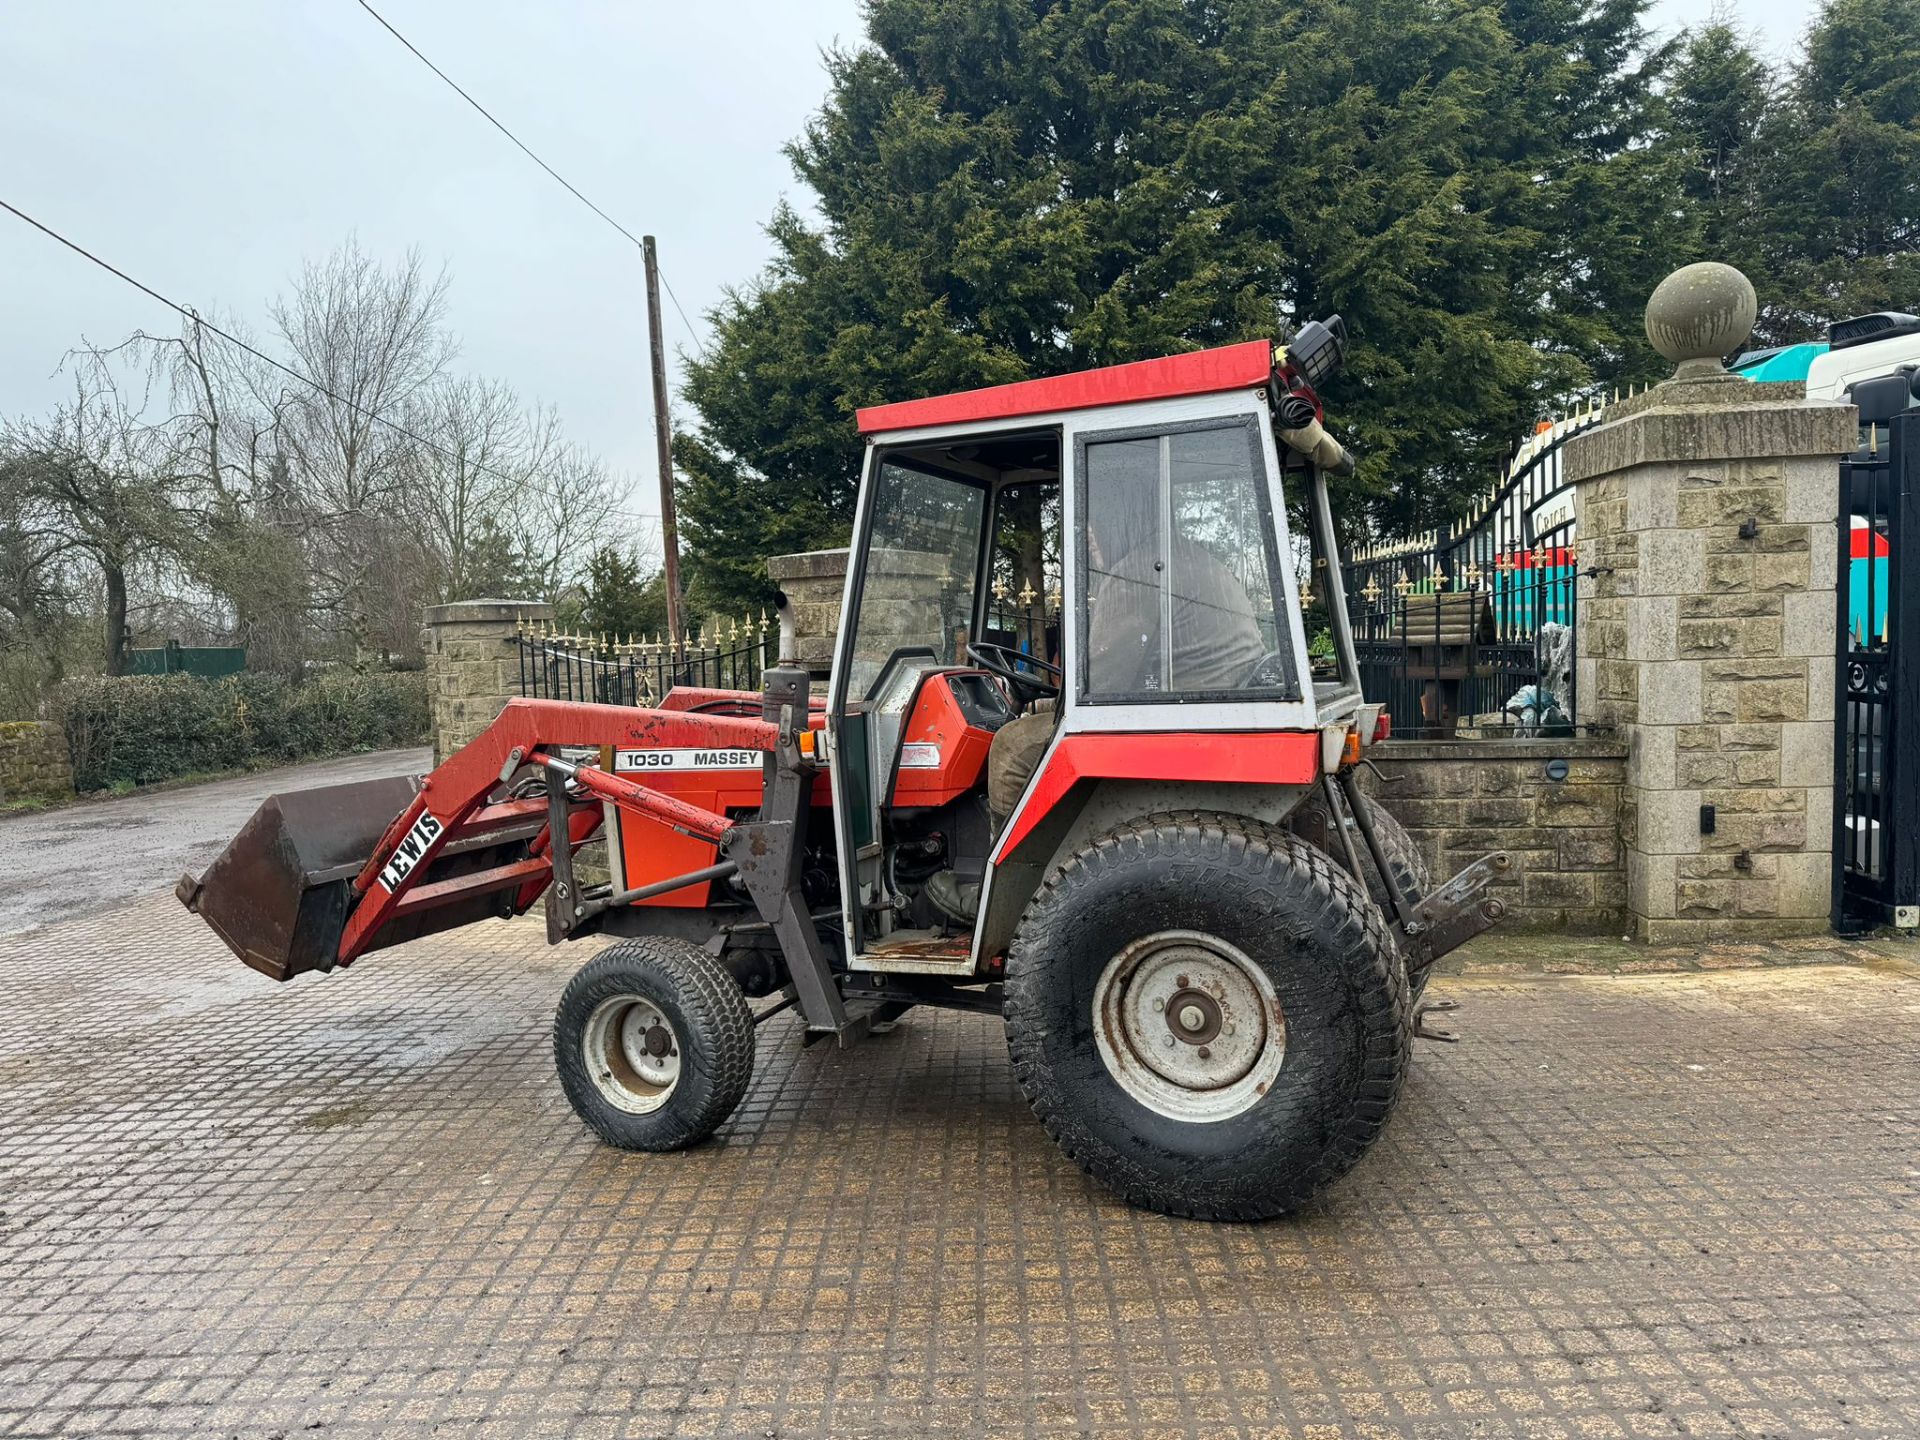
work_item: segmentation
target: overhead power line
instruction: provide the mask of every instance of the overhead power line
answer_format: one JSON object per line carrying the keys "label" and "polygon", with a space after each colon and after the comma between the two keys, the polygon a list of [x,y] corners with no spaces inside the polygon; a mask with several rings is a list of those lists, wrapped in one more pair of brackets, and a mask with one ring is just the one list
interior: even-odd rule
{"label": "overhead power line", "polygon": [[[512,476],[491,467],[467,460],[443,445],[343,395],[206,319],[199,312],[166,296],[4,199],[0,199],[0,207],[56,242],[188,320],[286,376],[371,421],[477,473],[488,475],[510,484],[524,486],[558,500],[566,497],[523,476]],[[627,518],[657,521],[659,517],[623,510],[615,512]]]}
{"label": "overhead power line", "polygon": [[667,294],[703,359],[706,359],[706,351],[703,343],[694,329],[664,273],[658,262],[656,249],[655,269]]}
{"label": "overhead power line", "polygon": [[[564,177],[400,32],[366,0],[357,0],[358,4],[387,32],[534,163],[603,221],[637,248],[643,248],[643,242]],[[706,358],[706,348],[662,274],[662,280],[689,336],[702,356]]]}

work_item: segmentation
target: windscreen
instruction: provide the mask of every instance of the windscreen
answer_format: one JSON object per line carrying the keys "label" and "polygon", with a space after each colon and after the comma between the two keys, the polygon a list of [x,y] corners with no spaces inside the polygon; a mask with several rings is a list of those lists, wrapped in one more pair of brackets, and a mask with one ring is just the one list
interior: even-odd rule
{"label": "windscreen", "polygon": [[875,474],[871,525],[849,660],[848,702],[864,701],[892,657],[905,651],[917,654],[923,666],[960,663],[959,651],[970,620],[987,500],[985,487],[883,459]]}

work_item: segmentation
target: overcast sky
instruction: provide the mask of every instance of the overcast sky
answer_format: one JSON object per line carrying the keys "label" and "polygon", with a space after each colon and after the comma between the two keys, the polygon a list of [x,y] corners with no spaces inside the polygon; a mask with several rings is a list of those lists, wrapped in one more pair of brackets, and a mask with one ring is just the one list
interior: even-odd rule
{"label": "overcast sky", "polygon": [[[656,511],[639,252],[540,172],[349,0],[0,0],[0,195],[176,301],[230,311],[254,323],[303,258],[321,256],[351,232],[381,257],[415,246],[452,275],[451,320],[464,346],[459,364],[559,407],[570,431],[633,477],[635,510]],[[859,37],[859,0],[545,0],[373,0],[387,19],[573,183],[633,232],[658,235],[663,271],[695,326],[726,285],[750,280],[768,256],[763,224],[782,195],[803,201],[780,150],[824,96],[821,50]],[[45,409],[64,392],[54,368],[80,337],[110,343],[134,328],[170,329],[168,311],[0,212],[0,415]],[[1737,0],[1735,11],[1776,53],[1789,51],[1815,0]],[[1704,19],[1714,0],[1655,0],[1655,23],[1668,28]],[[669,348],[695,343],[669,306]]]}

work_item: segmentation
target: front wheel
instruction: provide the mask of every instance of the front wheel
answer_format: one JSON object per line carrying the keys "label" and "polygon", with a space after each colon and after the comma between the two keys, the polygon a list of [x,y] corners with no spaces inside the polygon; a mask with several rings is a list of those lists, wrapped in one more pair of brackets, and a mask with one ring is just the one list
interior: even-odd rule
{"label": "front wheel", "polygon": [[670,1151],[694,1145],[723,1123],[743,1097],[754,1072],[754,1019],[737,983],[719,962],[699,947],[667,938],[649,937],[612,944],[587,963],[566,986],[556,1012],[554,1038],[556,1064],[563,1089],[578,1116],[610,1145],[629,1150]]}
{"label": "front wheel", "polygon": [[1276,828],[1213,813],[1154,815],[1090,842],[1049,875],[1014,937],[1008,956],[1005,1013],[1012,1067],[1036,1114],[1068,1155],[1131,1203],[1163,1212],[1210,1219],[1259,1220],[1294,1211],[1355,1163],[1378,1136],[1394,1104],[1406,1061],[1408,1005],[1404,972],[1374,904],[1329,856]]}

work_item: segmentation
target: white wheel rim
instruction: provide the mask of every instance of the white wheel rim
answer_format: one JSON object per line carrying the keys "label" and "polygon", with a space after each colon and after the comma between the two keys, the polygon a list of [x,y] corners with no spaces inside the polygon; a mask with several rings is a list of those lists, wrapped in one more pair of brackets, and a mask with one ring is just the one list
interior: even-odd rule
{"label": "white wheel rim", "polygon": [[1096,982],[1092,1004],[1095,1041],[1106,1068],[1127,1095],[1150,1110],[1177,1121],[1208,1123],[1233,1118],[1261,1101],[1281,1071],[1285,1049],[1285,1022],[1278,995],[1265,971],[1238,948],[1214,936],[1192,931],[1165,931],[1134,941],[1109,961]]}
{"label": "white wheel rim", "polygon": [[597,1089],[608,1102],[627,1113],[644,1114],[660,1109],[672,1095],[680,1077],[684,1048],[676,1031],[659,1007],[644,997],[624,994],[602,1002],[590,1016],[582,1035],[582,1062]]}

